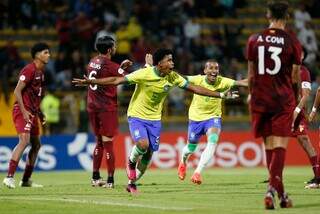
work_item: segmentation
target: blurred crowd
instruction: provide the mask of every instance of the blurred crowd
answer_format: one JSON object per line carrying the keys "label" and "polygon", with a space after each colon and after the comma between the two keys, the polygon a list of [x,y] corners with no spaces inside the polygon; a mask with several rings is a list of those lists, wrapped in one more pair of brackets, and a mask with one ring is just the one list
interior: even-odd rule
{"label": "blurred crowd", "polygon": [[[112,60],[119,62],[127,58],[135,62],[132,70],[144,65],[144,57],[146,53],[152,52],[159,47],[165,47],[174,50],[175,66],[179,72],[185,75],[192,75],[202,73],[204,62],[208,59],[217,59],[221,66],[221,74],[234,79],[246,78],[245,47],[238,42],[245,25],[232,26],[225,24],[216,30],[207,31],[195,19],[212,18],[241,18],[237,13],[237,9],[247,7],[249,3],[245,0],[156,0],[123,0],[119,1],[109,0],[5,0],[0,2],[0,29],[6,28],[17,29],[34,29],[56,28],[59,46],[58,44],[56,57],[52,59],[47,67],[46,81],[50,91],[75,91],[71,84],[72,77],[81,77],[85,72],[86,64],[94,52],[94,42],[97,37],[108,35],[114,37],[117,42],[117,53]],[[305,62],[312,72],[313,87],[315,88],[320,85],[320,81],[318,63],[319,55],[317,39],[311,20],[320,17],[320,2],[316,0],[307,0],[297,4],[293,13],[294,23],[293,28],[299,39],[308,52],[308,57]],[[0,71],[2,91],[7,100],[11,84],[15,86],[17,73],[27,62],[23,61],[13,42],[9,40],[4,47],[0,47]],[[179,112],[185,108],[184,101],[185,93],[175,89],[169,99],[169,105]],[[67,102],[73,103],[72,98],[66,98]],[[125,86],[120,90],[132,90]],[[239,113],[230,111],[230,115]]]}

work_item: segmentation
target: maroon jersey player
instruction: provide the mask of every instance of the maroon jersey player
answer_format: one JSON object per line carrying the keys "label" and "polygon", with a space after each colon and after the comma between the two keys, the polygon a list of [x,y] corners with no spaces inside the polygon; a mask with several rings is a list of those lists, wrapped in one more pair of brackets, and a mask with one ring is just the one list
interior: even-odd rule
{"label": "maroon jersey player", "polygon": [[[310,189],[315,188],[319,188],[320,178],[319,159],[316,151],[312,144],[310,139],[308,135],[308,124],[305,113],[305,104],[308,98],[311,91],[311,83],[310,72],[306,67],[302,65],[300,70],[301,86],[301,99],[299,105],[303,107],[295,122],[294,136],[295,135],[299,143],[303,148],[307,154],[309,158],[314,173],[314,177],[309,181],[305,187]],[[302,59],[306,58],[307,51],[303,50],[302,55]]]}
{"label": "maroon jersey player", "polygon": [[43,43],[36,43],[31,49],[31,53],[33,61],[22,69],[19,76],[19,80],[15,89],[14,92],[16,99],[13,109],[13,121],[19,137],[19,142],[13,151],[9,166],[7,177],[3,179],[3,184],[10,188],[15,188],[15,184],[14,175],[21,156],[30,142],[31,148],[27,156],[26,166],[20,186],[27,187],[42,187],[42,185],[35,184],[30,179],[40,146],[39,129],[39,119],[44,123],[44,117],[40,110],[40,104],[43,93],[44,73],[44,68],[48,61],[50,56],[48,44]]}
{"label": "maroon jersey player", "polygon": [[267,16],[271,25],[268,28],[257,34],[250,37],[248,41],[247,48],[249,89],[251,96],[250,107],[253,129],[255,137],[262,137],[264,141],[265,145],[268,169],[269,173],[269,181],[268,190],[264,200],[266,209],[274,209],[274,195],[276,191],[280,200],[280,206],[284,208],[292,207],[292,203],[285,192],[282,180],[282,174],[284,166],[286,148],[290,136],[293,136],[292,130],[294,122],[302,106],[296,106],[296,96],[297,90],[293,90],[298,87],[300,83],[299,73],[301,61],[301,48],[299,43],[296,38],[286,32],[285,27],[288,16],[288,3],[281,1],[276,1],[268,4],[268,11]]}
{"label": "maroon jersey player", "polygon": [[[112,189],[114,185],[115,157],[113,147],[113,139],[116,134],[118,129],[117,98],[117,87],[112,85],[108,86],[89,85],[88,89],[87,104],[87,109],[89,116],[90,123],[96,137],[96,146],[93,153],[93,173],[91,182],[92,186],[104,186]],[[111,56],[115,54],[116,49],[115,42],[110,36],[105,36],[97,39],[95,47],[99,54],[95,57],[91,59],[87,67],[87,75],[89,79],[104,78],[114,76],[123,76],[124,72],[123,68],[127,67],[132,62],[126,60],[120,65],[112,61],[111,60]],[[105,151],[108,170],[108,178],[106,183],[100,176],[100,167],[103,155],[103,151]]]}
{"label": "maroon jersey player", "polygon": [[[320,178],[320,174],[319,159],[316,150],[312,144],[310,138],[308,134],[308,123],[305,113],[306,115],[305,105],[310,94],[311,90],[311,82],[310,73],[307,67],[302,65],[300,69],[301,89],[301,98],[299,106],[303,107],[298,115],[294,125],[294,130],[293,134],[297,139],[299,143],[307,154],[313,170],[314,176],[312,179],[306,182],[307,184],[304,188],[310,189],[319,188]],[[307,51],[303,50],[302,55],[302,60],[306,58],[306,52]],[[264,183],[269,181],[267,179]],[[270,162],[267,163],[270,164]]]}

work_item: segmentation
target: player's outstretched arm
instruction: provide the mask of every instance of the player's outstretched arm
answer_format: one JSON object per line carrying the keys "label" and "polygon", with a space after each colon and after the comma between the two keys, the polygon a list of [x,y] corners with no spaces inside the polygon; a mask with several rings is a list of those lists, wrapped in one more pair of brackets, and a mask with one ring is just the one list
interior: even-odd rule
{"label": "player's outstretched arm", "polygon": [[320,87],[318,87],[316,94],[316,95],[313,105],[312,110],[309,115],[309,121],[311,122],[313,121],[315,117],[320,104]]}
{"label": "player's outstretched arm", "polygon": [[125,83],[126,81],[125,77],[109,77],[97,79],[90,79],[87,77],[85,75],[83,79],[74,78],[71,82],[77,86],[81,86],[93,84],[102,85],[117,85]]}
{"label": "player's outstretched arm", "polygon": [[248,76],[247,74],[248,80],[248,86],[250,92],[251,85],[250,84],[253,77],[254,71],[254,63],[252,61],[248,60]]}
{"label": "player's outstretched arm", "polygon": [[192,92],[196,94],[207,96],[221,98],[225,95],[224,94],[219,92],[213,91],[210,90],[200,86],[194,85],[189,83],[185,89]]}
{"label": "player's outstretched arm", "polygon": [[239,80],[235,81],[235,86],[246,87],[248,87],[248,79],[241,79],[243,80]]}
{"label": "player's outstretched arm", "polygon": [[236,91],[234,92],[228,92],[222,93],[210,90],[200,86],[194,85],[189,83],[185,89],[192,92],[200,95],[213,97],[220,98],[230,99],[234,99],[238,97],[238,95]]}

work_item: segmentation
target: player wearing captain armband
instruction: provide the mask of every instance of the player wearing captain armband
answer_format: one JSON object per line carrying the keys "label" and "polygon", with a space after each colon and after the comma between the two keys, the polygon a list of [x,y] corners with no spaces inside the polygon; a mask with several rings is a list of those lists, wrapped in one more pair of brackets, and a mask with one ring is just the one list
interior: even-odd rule
{"label": "player wearing captain armband", "polygon": [[[205,167],[209,162],[214,154],[218,142],[221,129],[221,117],[222,111],[221,98],[202,96],[194,94],[189,110],[188,144],[183,149],[181,160],[178,167],[178,176],[181,180],[185,179],[187,167],[187,161],[191,154],[194,153],[199,142],[200,137],[203,135],[207,135],[207,143],[206,147],[202,153],[198,165],[191,178],[191,182],[198,184],[202,183],[201,173]],[[247,79],[236,81],[232,79],[220,76],[219,73],[219,65],[215,60],[210,60],[205,63],[204,74],[206,75],[187,76],[188,81],[193,84],[201,86],[214,91],[227,92],[234,86],[247,86]]]}
{"label": "player wearing captain armband", "polygon": [[163,104],[171,88],[178,87],[201,95],[222,98],[233,98],[224,93],[214,91],[198,86],[191,84],[179,74],[173,70],[174,66],[172,51],[167,49],[158,49],[153,56],[153,61],[148,64],[154,63],[154,66],[140,69],[123,77],[113,77],[98,79],[74,79],[73,83],[77,85],[95,84],[102,85],[115,85],[127,83],[136,85],[135,90],[131,98],[127,113],[130,132],[133,140],[136,144],[131,151],[127,166],[127,173],[129,181],[126,190],[133,194],[137,193],[137,188],[135,183],[145,172],[151,160],[153,153],[159,149],[161,125],[161,119]]}
{"label": "player wearing captain armband", "polygon": [[[300,69],[301,89],[301,97],[300,101],[294,111],[298,114],[294,126],[294,133],[300,145],[301,145],[308,156],[311,165],[313,170],[314,176],[311,180],[306,182],[307,184],[304,188],[310,189],[319,188],[320,182],[320,171],[319,160],[320,162],[319,156],[316,151],[316,150],[312,144],[310,138],[308,134],[308,122],[306,116],[306,111],[305,106],[311,91],[311,80],[309,71],[306,67],[302,65]],[[304,48],[301,55],[302,62],[306,57],[307,53]]]}
{"label": "player wearing captain armband", "polygon": [[316,115],[319,109],[320,103],[320,85],[317,89],[316,95],[314,101],[312,109],[309,115],[309,122],[315,121],[314,120]]}
{"label": "player wearing captain armband", "polygon": [[[312,143],[308,134],[308,122],[305,114],[306,114],[305,106],[311,91],[311,82],[310,73],[306,66],[302,65],[300,69],[301,89],[301,98],[296,107],[294,112],[297,118],[294,125],[293,134],[297,139],[300,145],[301,145],[308,156],[311,165],[313,170],[314,176],[312,179],[304,183],[308,183],[304,188],[310,189],[319,188],[320,177],[319,156],[316,151]],[[316,102],[310,114],[310,121],[312,121],[314,117],[316,110]],[[302,62],[306,57],[307,53],[304,48],[301,55]],[[266,163],[270,165],[270,162]],[[268,180],[264,181],[268,183]],[[268,168],[271,166],[267,166]]]}

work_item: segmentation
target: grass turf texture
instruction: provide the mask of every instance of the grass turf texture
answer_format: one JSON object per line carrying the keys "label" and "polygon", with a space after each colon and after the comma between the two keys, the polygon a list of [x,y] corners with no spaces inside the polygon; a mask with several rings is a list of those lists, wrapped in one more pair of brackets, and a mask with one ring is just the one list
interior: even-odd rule
{"label": "grass turf texture", "polygon": [[[138,188],[141,193],[137,196],[131,196],[125,190],[127,180],[124,170],[117,170],[115,179],[116,183],[115,189],[108,189],[90,186],[91,173],[80,171],[40,172],[34,173],[33,180],[46,186],[42,188],[23,188],[9,189],[1,184],[0,191],[0,213],[24,213],[56,213],[90,213],[94,214],[101,213],[135,213],[139,214],[152,213],[181,213],[185,214],[194,213],[236,213],[251,214],[275,212],[264,210],[263,200],[267,184],[260,183],[268,177],[265,168],[255,168],[251,169],[238,168],[234,169],[215,169],[205,170],[203,174],[203,184],[197,186],[189,181],[192,172],[190,168],[185,181],[179,181],[176,170],[149,170],[144,177],[140,180]],[[294,207],[289,209],[280,209],[278,199],[276,205],[277,213],[284,213],[311,214],[320,212],[320,189],[306,190],[303,182],[311,178],[312,173],[310,167],[287,167],[284,174],[286,189],[293,200]],[[18,185],[21,173],[16,174],[16,185]],[[1,182],[6,174],[0,173]]]}

